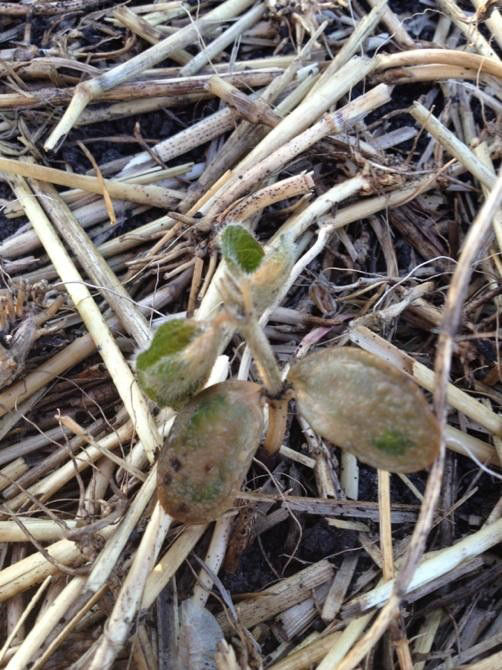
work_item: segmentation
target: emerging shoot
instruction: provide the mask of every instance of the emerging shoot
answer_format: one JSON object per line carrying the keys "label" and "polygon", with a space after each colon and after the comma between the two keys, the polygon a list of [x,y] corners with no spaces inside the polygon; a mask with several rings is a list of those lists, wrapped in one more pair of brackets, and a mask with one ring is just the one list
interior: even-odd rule
{"label": "emerging shoot", "polygon": [[248,283],[254,309],[258,315],[262,314],[274,301],[288,277],[295,260],[295,246],[292,238],[286,234],[281,236],[267,252],[247,229],[239,224],[230,224],[225,227],[220,235],[219,240],[221,251],[230,272],[237,282],[244,281]]}

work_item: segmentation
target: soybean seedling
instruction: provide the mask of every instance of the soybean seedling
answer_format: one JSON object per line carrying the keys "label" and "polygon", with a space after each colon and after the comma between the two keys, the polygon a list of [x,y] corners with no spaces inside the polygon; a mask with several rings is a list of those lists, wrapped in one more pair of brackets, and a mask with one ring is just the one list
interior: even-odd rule
{"label": "soybean seedling", "polygon": [[[273,351],[256,315],[272,303],[289,273],[294,259],[293,243],[285,237],[266,252],[253,235],[240,225],[228,225],[220,235],[220,245],[228,270],[219,288],[223,304],[222,311],[211,321],[201,322],[190,319],[173,321],[160,327],[147,350],[139,354],[136,360],[138,383],[158,405],[171,405],[180,410],[160,454],[158,464],[158,496],[163,507],[175,519],[189,523],[205,523],[219,517],[232,505],[260,442],[263,429],[263,407],[268,402],[269,425],[265,446],[271,453],[279,448],[285,432],[288,401],[294,397],[297,408],[314,430],[334,445],[347,449],[368,465],[394,472],[408,473],[428,467],[436,457],[439,447],[439,430],[436,420],[420,390],[407,375],[370,353],[351,347],[329,348],[312,353],[292,366],[284,384]],[[255,360],[261,384],[232,380],[201,390],[216,359],[221,332],[230,324],[239,331],[247,343]]]}

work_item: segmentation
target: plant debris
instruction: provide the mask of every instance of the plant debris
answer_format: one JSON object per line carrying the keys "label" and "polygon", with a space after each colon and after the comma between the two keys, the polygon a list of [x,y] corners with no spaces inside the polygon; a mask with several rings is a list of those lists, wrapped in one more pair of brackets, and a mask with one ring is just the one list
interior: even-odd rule
{"label": "plant debris", "polygon": [[[502,216],[501,136],[502,16],[496,2],[448,0],[263,0],[189,1],[31,0],[0,3],[0,609],[0,668],[90,670],[109,668],[186,669],[186,664],[218,670],[493,669],[502,668],[501,555],[502,370],[500,356]],[[187,335],[197,361],[194,386],[222,383],[266,386],[270,440],[256,454],[240,491],[229,492],[223,509],[185,525],[172,519],[157,499],[157,458],[176,421],[176,411],[187,399],[181,384],[159,410],[141,390],[134,372],[135,352],[149,350],[155,332],[172,333],[185,318],[194,326]],[[426,392],[440,437],[438,455],[430,469],[407,475],[372,469],[313,430],[297,410],[289,415],[276,391],[295,368],[348,344],[398,369]],[[252,283],[250,303],[280,370],[266,379],[254,353],[264,346],[260,329],[225,323],[197,350],[197,336],[219,311],[227,271]],[[253,450],[263,416],[254,406]],[[234,443],[246,436],[233,416]]]}

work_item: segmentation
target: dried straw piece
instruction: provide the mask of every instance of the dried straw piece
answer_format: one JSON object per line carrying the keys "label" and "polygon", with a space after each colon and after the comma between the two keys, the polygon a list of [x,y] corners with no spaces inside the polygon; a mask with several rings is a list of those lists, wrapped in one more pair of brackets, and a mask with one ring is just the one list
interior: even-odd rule
{"label": "dried straw piece", "polygon": [[[198,209],[203,207],[227,180],[230,174],[225,172],[228,168],[232,167],[245,151],[256,145],[265,133],[262,127],[257,127],[247,121],[242,121],[229,137],[222,148],[218,158],[208,164],[197,183],[190,188],[188,197],[179,205],[180,211],[193,213]],[[309,75],[300,81],[293,91],[282,100],[276,107],[277,114],[284,116],[298,105],[310,88],[314,79],[314,75]],[[269,104],[274,101],[288,84],[299,66],[300,60],[293,63],[262,92],[259,98]]]}
{"label": "dried straw piece", "polygon": [[[256,598],[248,600],[236,606],[241,625],[247,628],[251,628],[262,621],[266,621],[278,613],[304,600],[310,596],[311,590],[328,581],[333,575],[333,567],[327,560],[322,560],[298,572],[294,575],[281,581],[257,594]],[[218,620],[224,631],[228,631],[229,625],[226,616],[219,615]]]}
{"label": "dried straw piece", "polygon": [[102,293],[126,331],[130,333],[139,347],[145,347],[151,336],[151,330],[145,317],[132,300],[122,284],[96,249],[91,240],[81,227],[71,211],[53,187],[42,182],[33,182],[32,186],[35,194],[48,197],[40,199],[51,218],[60,235],[64,239],[79,261],[81,266],[95,285],[102,288]]}
{"label": "dried straw piece", "polygon": [[[240,167],[229,183],[225,185],[222,195],[216,198],[209,209],[207,216],[211,216],[226,209],[233,201],[257,183],[269,176],[324,137],[344,130],[346,126],[356,121],[388,101],[390,97],[390,89],[384,85],[380,85],[348,104],[333,114],[325,115],[323,119],[289,141],[253,167],[245,171]],[[281,122],[274,130],[283,127]],[[345,67],[351,66],[351,60]],[[352,75],[352,83],[356,83]]]}
{"label": "dried straw piece", "polygon": [[[377,473],[378,479],[378,497],[380,518],[379,523],[380,549],[382,557],[382,572],[384,581],[392,579],[395,573],[394,566],[391,514],[390,472],[378,469]],[[412,670],[412,666],[411,655],[407,638],[403,635],[397,616],[396,619],[390,623],[390,633],[392,641],[392,646],[389,651],[392,655],[392,647],[395,649],[401,670]]]}
{"label": "dried straw piece", "polygon": [[[118,528],[114,526],[110,526],[101,534],[108,539],[88,578],[82,577],[77,577],[69,584],[74,584],[75,588],[70,592],[65,600],[65,613],[73,606],[82,593],[80,611],[82,611],[98,595],[113,569],[124,546],[139,520],[154,491],[155,485],[155,469],[154,469],[131,504],[125,517]],[[48,634],[58,623],[60,615],[52,619],[44,617],[35,626],[21,647],[24,651],[18,653],[34,653],[33,648],[34,643],[40,646],[40,638],[43,642]]]}
{"label": "dried straw piece", "polygon": [[78,310],[102,357],[120,396],[130,416],[135,423],[136,429],[149,457],[153,462],[153,455],[160,441],[156,426],[145,399],[138,386],[136,380],[114,340],[104,318],[68,254],[42,209],[21,177],[13,177],[13,188],[59,275]]}
{"label": "dried straw piece", "polygon": [[0,470],[0,492],[7,488],[14,479],[14,481],[20,477],[29,469],[27,464],[23,458],[19,457]]}
{"label": "dried straw piece", "polygon": [[469,148],[450,131],[428,110],[418,102],[415,102],[410,109],[410,114],[438,141],[444,146],[446,150],[456,158],[484,185],[489,188],[492,188],[496,179],[495,175],[488,169],[485,166]]}
{"label": "dried straw piece", "polygon": [[89,611],[96,605],[103,593],[100,592],[86,602],[63,627],[57,635],[53,638],[40,656],[32,666],[32,670],[42,670],[45,666],[47,660],[63,642],[69,634],[79,623]]}
{"label": "dried straw piece", "polygon": [[392,543],[391,509],[390,492],[390,475],[389,471],[377,470],[378,480],[378,506],[380,517],[379,522],[380,544],[380,549],[383,560],[383,568],[382,566],[383,578],[386,581],[392,579],[394,575],[394,563]]}
{"label": "dried straw piece", "polygon": [[181,77],[194,75],[203,67],[219,54],[236,39],[255,24],[263,15],[266,10],[265,3],[259,3],[244,14],[228,28],[221,33],[215,40],[208,44],[181,69],[179,75]]}
{"label": "dried straw piece", "polygon": [[115,528],[115,532],[109,538],[105,546],[96,560],[85,584],[85,592],[97,593],[105,585],[125,545],[138,523],[145,509],[155,492],[156,480],[156,470],[154,466],[133,500],[119,526]]}
{"label": "dried straw piece", "polygon": [[[29,531],[34,538],[40,541],[47,542],[64,539],[67,529],[76,527],[76,521],[68,521],[61,523],[52,520],[20,517],[21,522]],[[23,542],[30,541],[23,529],[14,521],[0,521],[0,542]]]}
{"label": "dried straw piece", "polygon": [[239,115],[243,117],[251,123],[263,123],[273,128],[281,121],[281,117],[277,114],[262,100],[252,101],[246,94],[241,92],[234,86],[220,77],[214,74],[209,80],[207,84],[207,88],[209,92],[223,100],[226,104],[235,109]]}
{"label": "dried straw piece", "polygon": [[[435,609],[426,617],[416,637],[416,641],[413,650],[414,656],[419,655],[426,658],[431,649],[438,630],[444,615],[443,611],[440,609]],[[426,661],[415,661],[414,670],[424,670]]]}
{"label": "dried straw piece", "polygon": [[134,623],[140,607],[147,578],[154,564],[171,522],[171,518],[165,513],[159,503],[157,503],[134,557],[131,567],[116,600],[112,611],[108,619],[106,630],[98,642],[89,670],[99,670],[110,667],[127,639],[131,627]]}
{"label": "dried straw piece", "polygon": [[482,660],[475,663],[471,663],[467,665],[458,666],[456,670],[498,670],[502,663],[502,651],[500,651]]}
{"label": "dried straw piece", "polygon": [[[164,34],[153,26],[146,20],[140,17],[129,8],[125,6],[118,6],[113,11],[113,16],[117,22],[130,30],[134,33],[138,35],[151,44],[156,44],[164,38]],[[178,49],[170,53],[170,58],[179,64],[183,65],[190,61],[192,57],[190,53],[183,49]]]}
{"label": "dried straw piece", "polygon": [[[240,492],[238,498],[255,502],[262,501],[270,504],[280,502],[291,509],[310,514],[378,520],[379,516],[377,503],[367,501],[337,500],[287,495],[277,496],[258,493],[252,493]],[[394,504],[392,508],[391,517],[392,523],[403,523],[416,520],[417,509],[414,505]]]}
{"label": "dried straw piece", "polygon": [[160,593],[165,587],[200,539],[206,528],[206,525],[193,525],[185,527],[181,534],[151,571],[146,583],[141,606],[142,609],[148,609],[153,604]]}
{"label": "dried straw piece", "polygon": [[296,651],[294,650],[283,659],[270,666],[268,670],[304,670],[313,664],[321,660],[332,647],[334,642],[340,637],[341,633],[337,630],[336,632],[327,634],[319,638],[313,642],[302,642]]}
{"label": "dried straw piece", "polygon": [[85,110],[81,116],[76,126],[77,127],[134,116],[148,112],[176,107],[190,106],[210,97],[208,93],[188,93],[177,96],[172,95],[140,98],[112,104],[102,108],[93,108]]}
{"label": "dried straw piece", "polygon": [[[0,157],[0,170],[8,174],[33,178],[73,188],[77,188],[102,195],[103,187],[98,178],[71,173],[56,169],[25,162]],[[145,205],[169,209],[175,202],[183,197],[179,192],[152,185],[143,185],[107,180],[103,180],[104,186],[112,198],[134,202]]]}
{"label": "dried straw piece", "polygon": [[[0,245],[0,255],[11,258],[15,258],[40,247],[40,242],[34,230],[28,230],[4,239]],[[121,250],[127,250],[127,246],[123,249],[118,241],[125,239],[137,239],[139,245],[143,240],[148,241],[157,230],[155,225],[157,221],[161,229],[167,226],[163,225],[172,220],[168,217],[161,217],[150,223],[137,229],[133,232],[109,241],[98,248],[104,256],[110,255],[107,251],[110,246],[114,247],[118,243]],[[131,182],[141,183],[149,179],[156,180],[157,174],[172,177],[189,172],[186,176],[188,179],[196,177],[203,167],[199,164],[187,163],[177,167],[159,170],[156,166],[154,170],[125,179]],[[100,203],[94,202],[87,205],[80,206],[72,210],[75,217],[84,229],[88,228],[101,220],[107,220],[106,212]],[[14,216],[24,215],[24,211],[16,200],[9,209]],[[116,213],[124,214],[124,206],[130,207],[130,204],[122,201],[115,201],[114,208]],[[71,201],[75,194],[81,194],[80,189],[63,192],[60,196]],[[144,230],[145,236],[141,238]]]}
{"label": "dried straw piece", "polygon": [[500,460],[497,454],[497,450],[491,445],[460,430],[448,425],[445,430],[445,434],[446,446],[451,450],[468,457],[472,458],[473,456],[482,463],[496,466],[500,464]]}
{"label": "dried straw piece", "polygon": [[[159,161],[166,162],[218,137],[232,128],[235,121],[235,112],[227,107],[193,124],[187,128],[155,145],[152,150]],[[154,166],[154,162],[151,156],[151,152],[144,151],[137,154],[130,159],[120,159],[104,167],[108,168],[121,168],[120,177],[127,177],[141,172]]]}
{"label": "dried straw piece", "polygon": [[[134,428],[131,422],[128,422],[110,434],[83,450],[70,461],[31,486],[27,492],[33,496],[37,496],[40,500],[45,501],[79,473],[103,456],[102,446],[105,450],[113,449],[131,438],[134,432]],[[32,499],[22,492],[8,502],[8,508],[13,511]]]}
{"label": "dried straw piece", "polygon": [[[495,171],[488,148],[485,142],[482,142],[473,149],[476,156],[495,177]],[[500,250],[502,251],[502,209],[494,214],[493,225],[496,239]],[[485,197],[488,197],[490,188],[483,184],[482,187]],[[491,285],[495,286],[495,282],[491,282]]]}
{"label": "dried straw piece", "polygon": [[[491,7],[489,15],[485,20],[485,24],[489,29],[498,43],[500,48],[502,48],[502,16],[496,7]],[[471,0],[478,11],[486,10],[487,6],[484,0]]]}
{"label": "dried straw piece", "polygon": [[331,670],[338,667],[338,664],[344,659],[351,648],[364,632],[371,620],[372,614],[367,614],[352,620],[337,639],[316,669],[317,670]]}
{"label": "dried straw piece", "polygon": [[464,33],[470,47],[474,47],[477,52],[483,56],[491,58],[498,59],[496,52],[491,47],[489,43],[480,32],[477,27],[475,21],[469,20],[469,17],[464,14],[454,0],[439,0],[439,5],[442,10],[452,21],[460,31]]}
{"label": "dried straw piece", "polygon": [[202,18],[192,21],[186,26],[162,41],[123,63],[116,66],[102,75],[78,85],[71,102],[63,116],[46,141],[44,146],[45,150],[53,150],[59,142],[72,128],[87,105],[101,93],[109,90],[124,82],[137,76],[143,71],[168,57],[172,52],[184,47],[198,40],[200,35],[208,32],[218,22],[229,20],[251,5],[254,0],[226,0]]}
{"label": "dried straw piece", "polygon": [[[368,75],[374,69],[374,62],[369,59],[355,56],[337,71],[337,76],[325,82],[315,93],[312,97],[305,100],[286,116],[281,123],[269,132],[266,136],[241,162],[234,171],[234,180],[245,173],[250,167],[261,161],[300,134],[311,130],[310,126],[349,90]],[[342,131],[344,127],[340,127],[338,132]]]}
{"label": "dried straw piece", "polygon": [[377,80],[393,85],[417,82],[431,82],[450,79],[482,81],[488,84],[493,84],[494,80],[492,76],[488,75],[484,72],[480,72],[476,70],[456,65],[437,65],[430,64],[426,65],[422,65],[399,68],[399,67],[390,69],[377,76]]}
{"label": "dried straw piece", "polygon": [[37,652],[44,642],[55,624],[65,615],[69,607],[78,596],[82,589],[85,578],[79,576],[73,578],[50,604],[43,617],[38,620],[24,640],[6,667],[10,670],[25,667]]}
{"label": "dried straw piece", "polygon": [[233,520],[232,516],[224,516],[216,521],[210,544],[204,559],[204,564],[209,570],[202,569],[199,573],[197,581],[195,585],[191,599],[195,605],[205,606],[211,590],[213,582],[211,574],[218,574],[220,568],[224,560],[229,538],[232,530]]}
{"label": "dried straw piece", "polygon": [[87,334],[77,338],[69,345],[48,360],[39,368],[29,374],[23,379],[13,384],[8,388],[0,393],[0,416],[3,416],[38,390],[42,388],[53,379],[86,358],[97,349],[91,336]]}
{"label": "dried straw piece", "polygon": [[388,9],[387,4],[388,0],[377,0],[376,4],[372,3],[374,8],[356,24],[353,31],[319,78],[308,95],[307,100],[332,76],[353,56],[359,51],[367,36],[371,34]]}
{"label": "dried straw piece", "polygon": [[[87,559],[77,542],[64,539],[57,542],[46,548],[46,553],[51,557],[51,561],[47,560],[39,551],[0,571],[0,603],[42,581],[49,575],[55,574],[59,571],[58,564],[71,566],[77,563],[84,563]],[[96,533],[105,540],[113,531],[113,526],[108,526]]]}
{"label": "dried straw piece", "polygon": [[274,235],[271,239],[272,242],[277,239],[282,235],[286,233],[291,234],[296,240],[314,223],[333,208],[337,204],[349,198],[362,190],[370,188],[370,182],[366,176],[360,174],[352,178],[337,184],[317,198],[298,214],[288,219]]}
{"label": "dried straw piece", "polygon": [[[386,25],[393,38],[403,46],[411,47],[415,46],[415,42],[408,34],[402,23],[395,14],[388,6],[386,8],[381,21]],[[369,5],[376,9],[379,5],[378,0],[368,0]]]}
{"label": "dried straw piece", "polygon": [[321,614],[322,619],[327,623],[331,622],[336,616],[341,608],[355,571],[359,557],[357,554],[345,557],[342,562],[340,567],[337,571],[325,600]]}
{"label": "dried straw piece", "polygon": [[[142,100],[146,97],[160,97],[177,95],[184,96],[192,94],[204,94],[207,81],[213,75],[202,75],[194,77],[188,77],[177,79],[149,79],[145,81],[132,82],[101,94],[98,99],[105,102]],[[0,109],[25,108],[39,107],[47,104],[49,99],[54,106],[63,105],[71,98],[71,89],[46,88],[20,93],[6,93],[0,94]],[[268,84],[276,76],[282,73],[280,69],[272,67],[236,73],[228,73],[222,72],[220,76],[240,87],[261,86]],[[83,122],[79,119],[79,125]]]}
{"label": "dried straw piece", "polygon": [[72,12],[83,11],[87,12],[95,6],[98,6],[102,0],[49,0],[40,4],[35,3],[34,6],[15,3],[4,2],[0,3],[0,14],[15,16],[38,15],[52,16]]}
{"label": "dried straw piece", "polygon": [[16,637],[20,630],[22,630],[23,625],[28,616],[43,594],[51,580],[51,576],[48,576],[37,590],[24,610],[9,634],[4,644],[0,650],[0,664],[3,661],[13,641]]}
{"label": "dried straw piece", "polygon": [[392,54],[380,54],[376,57],[375,70],[379,71],[391,68],[412,65],[438,64],[455,65],[470,69],[480,73],[484,72],[502,79],[502,63],[496,59],[475,54],[460,50],[440,49],[416,49]]}
{"label": "dried straw piece", "polygon": [[225,212],[224,217],[227,221],[234,223],[244,221],[258,212],[275,203],[284,200],[308,193],[314,188],[314,181],[312,173],[308,173],[280,180],[255,192],[239,201]]}

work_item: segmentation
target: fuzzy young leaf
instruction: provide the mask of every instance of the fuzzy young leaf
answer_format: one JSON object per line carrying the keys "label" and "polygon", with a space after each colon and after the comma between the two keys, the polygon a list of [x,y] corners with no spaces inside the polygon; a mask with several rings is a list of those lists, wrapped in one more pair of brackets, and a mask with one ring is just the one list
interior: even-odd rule
{"label": "fuzzy young leaf", "polygon": [[178,414],[160,455],[158,463],[158,498],[167,513],[177,520],[187,523],[206,523],[219,517],[231,507],[259,443],[263,427],[262,392],[260,385],[249,382],[233,380],[211,386],[193,398]]}
{"label": "fuzzy young leaf", "polygon": [[262,247],[252,234],[244,227],[238,224],[230,224],[225,227],[222,232],[219,239],[222,254],[226,261],[231,265],[235,265],[240,271],[248,274],[253,272],[258,268],[264,257],[264,251]]}
{"label": "fuzzy young leaf", "polygon": [[409,473],[428,467],[435,459],[439,446],[439,430],[437,422],[420,390],[404,373],[372,354],[352,347],[329,348],[312,354],[293,366],[288,376],[294,390],[299,411],[316,431],[335,445],[348,449],[362,461],[375,467],[393,472]]}
{"label": "fuzzy young leaf", "polygon": [[161,325],[157,330],[149,347],[138,355],[135,362],[138,383],[147,396],[153,400],[161,407],[170,406],[177,409],[202,388],[208,378],[217,355],[220,331],[216,324],[199,321],[176,319]]}
{"label": "fuzzy young leaf", "polygon": [[254,308],[259,315],[264,312],[275,300],[288,277],[295,261],[295,245],[292,239],[286,235],[282,235],[267,252],[263,261],[250,278],[250,285]]}

